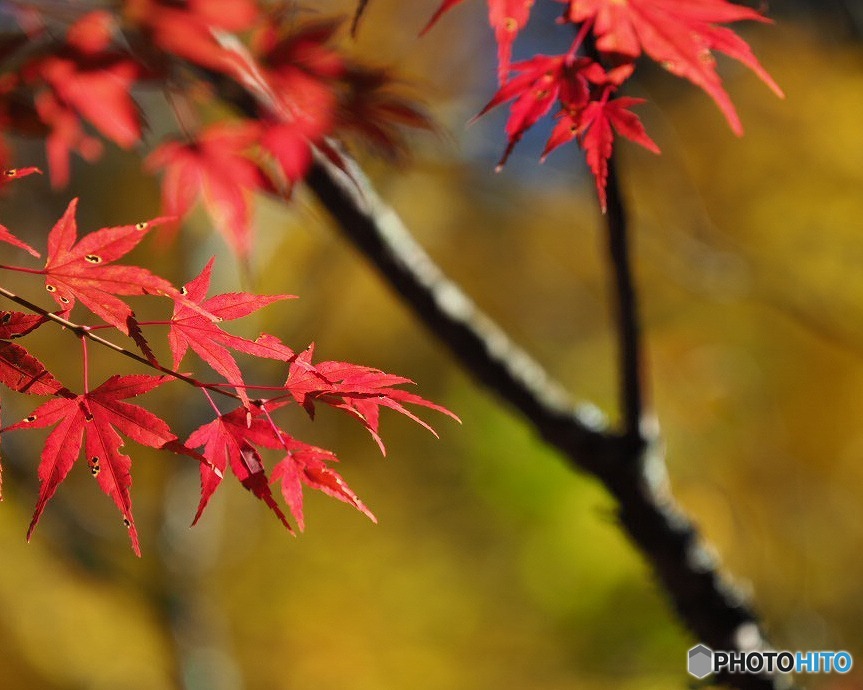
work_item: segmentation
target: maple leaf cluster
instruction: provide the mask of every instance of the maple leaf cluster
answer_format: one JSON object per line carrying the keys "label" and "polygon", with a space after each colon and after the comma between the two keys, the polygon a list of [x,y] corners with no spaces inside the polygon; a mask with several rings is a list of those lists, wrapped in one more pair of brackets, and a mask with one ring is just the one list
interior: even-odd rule
{"label": "maple leaf cluster", "polygon": [[[1,138],[10,133],[45,138],[51,182],[59,188],[69,181],[72,152],[91,162],[100,156],[106,141],[126,149],[146,145],[152,149],[144,168],[162,174],[163,205],[166,215],[183,217],[200,199],[233,250],[242,258],[250,252],[252,237],[251,197],[256,192],[289,197],[294,186],[309,170],[315,148],[338,163],[340,157],[327,139],[353,132],[387,155],[397,156],[403,148],[400,126],[431,127],[423,111],[399,93],[389,71],[359,62],[333,46],[338,21],[297,22],[295,8],[250,0],[122,0],[113,10],[88,8],[86,3],[10,3],[6,11],[17,15],[20,30],[0,32],[0,166],[7,167],[10,149]],[[135,96],[149,87],[167,92],[180,132],[157,145],[147,140],[146,120]],[[217,97],[210,85],[220,80],[254,96],[257,110],[211,121]]]}
{"label": "maple leaf cluster", "polygon": [[[539,55],[511,64],[512,46],[519,32],[527,25],[535,0],[488,0],[489,18],[498,47],[498,71],[501,87],[480,114],[511,100],[510,114],[506,127],[508,142],[497,169],[504,165],[514,146],[532,126],[550,113],[557,121],[543,152],[542,159],[559,146],[575,140],[585,152],[587,163],[594,176],[601,207],[605,211],[608,164],[616,135],[622,136],[658,154],[659,148],[645,130],[637,115],[629,110],[644,99],[616,95],[635,70],[635,61],[644,54],[674,75],[687,79],[705,91],[718,105],[735,134],[742,134],[742,124],[716,70],[715,52],[723,53],[747,66],[781,98],[782,91],[758,61],[745,41],[723,24],[745,20],[769,22],[760,12],[722,0],[556,0],[566,6],[558,23],[573,31],[575,38],[564,55]],[[463,0],[444,0],[423,31],[428,31],[441,17]]]}
{"label": "maple leaf cluster", "polygon": [[[132,511],[130,458],[124,450],[123,436],[142,445],[190,457],[200,464],[202,492],[195,523],[228,470],[291,530],[290,524],[273,495],[271,483],[279,482],[284,500],[300,531],[304,528],[303,485],[350,504],[374,521],[374,516],[333,467],[338,460],[332,452],[308,444],[290,435],[276,420],[278,410],[296,404],[313,417],[318,403],[342,410],[361,422],[384,453],[385,449],[379,431],[380,408],[391,408],[435,432],[405,405],[426,407],[456,418],[450,411],[402,388],[412,381],[367,367],[336,361],[313,362],[313,345],[297,353],[274,335],[264,334],[253,340],[227,332],[222,325],[291,296],[235,292],[209,296],[213,260],[181,289],[140,266],[118,263],[165,219],[101,229],[79,238],[75,214],[78,200],[73,200],[47,236],[47,254],[42,268],[3,264],[0,269],[44,276],[44,287],[60,308],[50,312],[0,286],[0,294],[29,311],[0,311],[0,383],[15,392],[50,397],[23,420],[4,428],[0,432],[52,427],[44,443],[38,470],[41,488],[28,533],[29,539],[47,504],[82,454],[93,477],[120,510],[136,555],[141,551]],[[157,414],[129,401],[170,381],[183,381],[202,391],[214,416],[183,440]],[[79,393],[61,383],[38,358],[12,339],[20,338],[51,322],[62,326],[82,343],[84,391]],[[158,375],[115,374],[93,389],[89,388],[88,342],[106,346],[157,371]],[[279,386],[248,385],[233,352],[284,362],[286,380]],[[124,298],[132,295],[161,297],[173,306],[164,320],[140,321]],[[190,349],[225,381],[208,382],[177,370]],[[156,328],[166,329],[171,366],[161,363],[144,332]],[[40,258],[40,253],[0,224],[0,241]],[[99,333],[110,329],[129,337],[141,354],[104,339]],[[69,320],[78,303],[98,321],[87,325]],[[6,171],[0,179],[4,182],[38,172],[34,167]],[[269,472],[261,448],[277,453],[280,458]],[[214,399],[228,399],[233,407],[223,412]]]}
{"label": "maple leaf cluster", "polygon": [[[430,127],[425,114],[396,90],[389,72],[357,61],[335,46],[338,21],[297,21],[295,3],[257,0],[116,0],[107,10],[89,3],[4,3],[2,12],[18,21],[0,26],[0,170],[8,166],[10,134],[44,138],[51,182],[60,187],[69,180],[71,154],[95,161],[106,143],[145,152],[144,169],[161,174],[164,216],[133,225],[105,228],[78,238],[75,200],[49,233],[43,267],[10,266],[0,268],[41,276],[58,309],[51,312],[0,287],[0,294],[28,311],[0,311],[0,383],[19,393],[50,397],[29,416],[2,431],[50,427],[39,464],[40,494],[28,535],[82,451],[92,474],[121,511],[136,554],[140,548],[131,508],[131,460],[123,450],[123,438],[195,459],[200,465],[202,493],[195,521],[228,471],[291,528],[270,487],[276,481],[295,524],[304,528],[302,486],[320,490],[374,517],[334,469],[335,455],[290,436],[276,419],[291,404],[313,415],[320,404],[336,408],[358,419],[384,451],[379,429],[380,408],[387,407],[431,429],[409,406],[452,413],[404,389],[408,379],[344,362],[313,362],[313,346],[297,352],[269,333],[252,340],[228,332],[222,325],[291,296],[231,293],[209,296],[212,261],[181,289],[142,267],[120,262],[156,227],[163,236],[200,200],[238,257],[247,257],[252,245],[252,196],[258,192],[288,198],[319,156],[347,169],[334,139],[351,132],[391,156],[402,150],[401,126]],[[741,21],[769,21],[756,11],[724,0],[556,0],[563,11],[557,24],[574,36],[566,52],[512,62],[513,42],[530,21],[534,0],[488,0],[489,18],[498,48],[498,89],[478,116],[508,102],[507,142],[499,168],[529,129],[548,115],[556,121],[541,157],[572,141],[584,150],[604,211],[610,158],[618,135],[659,153],[633,108],[644,100],[620,94],[643,55],[704,90],[716,103],[735,133],[742,133],[742,124],[717,71],[715,53],[723,53],[748,67],[778,95],[783,94],[741,38],[725,25]],[[199,388],[215,416],[182,441],[161,417],[129,401],[173,380]],[[74,392],[24,347],[14,341],[52,321],[82,341],[83,392]],[[87,343],[109,347],[159,372],[155,375],[118,374],[89,389]],[[150,86],[165,92],[179,134],[151,143],[138,94]],[[236,356],[282,361],[286,380],[279,386],[248,384]],[[147,295],[172,305],[163,320],[139,321],[126,298]],[[191,350],[223,380],[213,383],[177,370]],[[170,365],[161,360],[148,340],[151,329],[166,329]],[[39,259],[41,253],[0,224],[0,241]],[[423,31],[427,31],[463,0],[443,0]],[[0,185],[39,171],[31,167],[4,170]],[[106,329],[130,340],[129,350],[99,336]],[[70,320],[74,309],[88,311],[97,322],[87,325]],[[222,411],[215,399],[230,400],[233,409]],[[367,4],[360,0],[354,25]],[[267,470],[273,452],[281,458]]]}
{"label": "maple leaf cluster", "polygon": [[[402,149],[401,126],[430,128],[430,121],[414,104],[397,94],[390,72],[360,63],[335,46],[338,21],[297,22],[294,3],[266,3],[255,0],[121,0],[114,11],[69,7],[53,17],[48,4],[11,3],[10,11],[18,11],[21,31],[0,35],[0,132],[16,132],[45,137],[52,181],[59,186],[67,182],[72,151],[91,161],[99,156],[105,139],[125,149],[145,143],[146,126],[133,92],[149,84],[165,86],[182,134],[157,145],[146,160],[146,170],[162,173],[163,204],[166,214],[181,217],[200,199],[235,252],[247,256],[252,242],[251,197],[256,191],[286,197],[308,171],[317,152],[340,165],[340,155],[330,140],[352,131],[383,152],[395,155]],[[480,114],[509,101],[508,140],[499,169],[528,129],[548,115],[557,120],[541,157],[574,140],[584,151],[604,211],[609,161],[617,135],[658,153],[659,149],[631,108],[644,100],[618,95],[643,55],[704,90],[717,104],[735,133],[742,133],[741,122],[717,71],[715,53],[722,53],[746,65],[778,95],[783,94],[743,39],[723,25],[741,21],[769,22],[757,11],[723,0],[555,0],[564,7],[558,23],[575,35],[570,47],[563,55],[541,55],[512,63],[513,42],[529,22],[535,0],[488,0],[488,14],[497,44],[500,88]],[[215,84],[232,84],[254,104],[226,120],[205,121]],[[443,0],[422,33],[426,32],[463,0]],[[358,2],[356,22],[369,0]]]}

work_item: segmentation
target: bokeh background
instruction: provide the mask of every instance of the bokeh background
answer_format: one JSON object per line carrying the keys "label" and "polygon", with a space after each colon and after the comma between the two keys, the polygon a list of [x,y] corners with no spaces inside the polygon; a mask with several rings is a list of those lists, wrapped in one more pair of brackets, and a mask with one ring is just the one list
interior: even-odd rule
{"label": "bokeh background", "polygon": [[[378,515],[379,526],[330,498],[307,496],[307,533],[294,539],[237,483],[225,482],[198,527],[188,530],[199,490],[195,466],[134,447],[134,503],[145,557],[135,559],[113,506],[78,466],[48,508],[30,545],[23,539],[37,491],[38,435],[3,434],[4,498],[0,511],[0,683],[3,689],[424,690],[659,688],[686,687],[685,651],[695,643],[670,611],[650,572],[614,523],[614,506],[596,483],[571,471],[511,412],[477,388],[338,234],[312,199],[301,191],[289,210],[262,199],[257,208],[257,244],[250,271],[243,272],[199,212],[169,253],[146,245],[134,256],[181,284],[217,254],[216,289],[294,293],[302,299],[270,308],[243,324],[242,333],[274,332],[298,349],[315,340],[321,357],[365,363],[414,378],[422,394],[455,410],[465,424],[434,418],[441,440],[393,414],[383,420],[387,459],[356,424],[324,410],[314,424],[295,414],[296,435],[338,452],[345,478]],[[788,96],[778,101],[753,75],[725,60],[721,70],[747,130],[735,139],[711,101],[695,89],[649,67],[631,92],[650,99],[639,111],[663,156],[620,146],[622,177],[632,209],[653,405],[662,427],[674,490],[742,586],[752,593],[776,644],[787,649],[847,649],[863,661],[863,139],[863,52],[855,3],[775,3],[776,25],[740,28]],[[591,186],[576,151],[559,151],[538,167],[543,133],[527,137],[501,175],[491,171],[503,144],[504,112],[465,127],[494,90],[493,46],[481,2],[464,3],[421,41],[415,36],[437,3],[373,0],[352,51],[397,69],[440,124],[439,133],[411,135],[413,158],[397,168],[355,147],[378,187],[440,264],[580,399],[591,401],[614,418],[614,352],[601,226]],[[71,196],[82,196],[79,222],[84,231],[158,215],[157,183],[141,175],[137,156],[113,151],[96,166],[77,166],[70,188],[51,193],[45,180],[30,178],[1,200],[4,222],[38,247]],[[149,396],[147,403],[185,432],[202,423],[207,407],[177,384]],[[32,347],[50,362],[64,357],[63,378],[75,386],[80,354],[70,336],[43,328]],[[560,11],[556,3],[538,2],[536,21],[516,51],[523,56],[561,38],[539,18]],[[857,668],[850,675],[807,678],[810,688],[863,688]],[[109,353],[92,351],[94,379],[128,365]],[[5,423],[27,414],[34,401],[3,393]],[[316,13],[351,12],[352,2],[316,2]],[[9,277],[16,290],[44,300],[39,285]],[[40,147],[23,145],[21,154],[42,165]],[[167,125],[151,120],[154,144]]]}

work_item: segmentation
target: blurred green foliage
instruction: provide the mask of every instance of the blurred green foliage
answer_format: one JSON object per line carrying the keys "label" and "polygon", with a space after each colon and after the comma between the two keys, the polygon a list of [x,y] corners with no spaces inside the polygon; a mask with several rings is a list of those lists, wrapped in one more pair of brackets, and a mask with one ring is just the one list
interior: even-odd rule
{"label": "blurred green foliage", "polygon": [[[298,348],[315,339],[320,355],[376,366],[417,379],[422,393],[459,413],[464,425],[434,418],[441,441],[393,415],[385,419],[386,461],[357,426],[324,410],[314,425],[297,412],[296,434],[338,452],[345,477],[381,519],[377,527],[330,498],[308,497],[307,533],[293,540],[242,488],[226,481],[199,526],[187,530],[196,505],[196,467],[135,447],[133,492],[145,559],[136,561],[112,507],[80,466],[60,490],[28,547],[22,539],[36,494],[37,443],[13,435],[4,438],[5,501],[0,518],[0,684],[4,689],[153,688],[288,690],[661,688],[686,686],[685,650],[694,643],[674,618],[648,569],[615,526],[614,506],[595,483],[570,471],[512,414],[475,387],[327,223],[325,214],[300,192],[290,212],[266,200],[258,206],[258,244],[251,275],[242,275],[202,214],[193,218],[176,251],[145,250],[135,256],[180,283],[196,273],[211,254],[219,254],[216,290],[245,289],[299,294],[299,301],[269,308],[244,328],[273,332]],[[789,96],[778,102],[751,75],[728,67],[724,75],[748,131],[737,141],[706,96],[659,74],[639,84],[653,103],[641,110],[662,157],[622,147],[622,174],[633,206],[653,401],[664,435],[674,490],[743,585],[752,590],[778,644],[791,649],[843,648],[863,656],[863,599],[860,595],[863,469],[863,238],[862,49],[831,43],[802,26],[754,28],[747,38]],[[398,170],[369,157],[376,184],[443,267],[579,396],[614,414],[614,370],[601,232],[590,182],[556,158],[524,180],[520,169],[494,176],[478,152],[503,142],[502,133],[481,122],[464,131],[463,124],[491,92],[493,70],[472,55],[484,40],[481,3],[463,6],[420,43],[414,37],[434,3],[372,2],[355,49],[405,69],[450,137],[415,136],[415,159]],[[37,246],[72,194],[82,195],[82,229],[157,215],[156,185],[139,174],[134,157],[117,155],[76,172],[72,188],[49,196],[44,181],[30,179],[3,203],[3,221]],[[147,400],[182,432],[196,427],[207,408],[178,383]],[[64,380],[76,383],[77,350],[67,334],[45,330],[33,348],[44,356],[69,351]],[[858,673],[844,679],[814,678],[811,688],[860,688]],[[127,364],[109,353],[93,352],[98,377]],[[33,402],[4,394],[4,420],[11,421]],[[40,295],[40,287],[14,281],[25,294]],[[281,375],[274,365],[256,373],[262,379]],[[324,2],[321,11],[350,3]]]}

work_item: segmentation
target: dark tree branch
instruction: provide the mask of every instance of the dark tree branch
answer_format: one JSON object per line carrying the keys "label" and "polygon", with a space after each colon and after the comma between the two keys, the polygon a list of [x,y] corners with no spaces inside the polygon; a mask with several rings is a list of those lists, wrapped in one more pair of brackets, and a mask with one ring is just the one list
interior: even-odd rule
{"label": "dark tree branch", "polygon": [[613,158],[608,161],[607,204],[606,222],[610,265],[614,283],[619,356],[620,396],[624,435],[636,448],[643,445],[642,417],[643,411],[642,374],[642,356],[640,342],[640,327],[637,301],[629,255],[628,225],[625,209],[617,179],[615,162]]}
{"label": "dark tree branch", "polygon": [[601,450],[611,441],[598,412],[578,409],[561,387],[527,353],[512,342],[499,326],[483,313],[455,283],[449,280],[409,233],[395,212],[384,204],[354,162],[346,158],[347,174],[323,159],[317,160],[305,182],[336,221],[340,230],[365,256],[434,334],[449,348],[465,368],[485,385],[520,411],[549,443],[563,449],[582,466],[596,473]]}
{"label": "dark tree branch", "polygon": [[[623,466],[610,471],[604,466],[598,476],[618,500],[620,519],[627,532],[650,558],[659,579],[670,596],[678,613],[693,631],[702,630],[700,639],[716,649],[736,650],[763,643],[763,636],[754,613],[739,592],[722,578],[718,561],[703,544],[696,528],[675,503],[671,495],[664,462],[655,439],[649,448],[643,425],[643,376],[637,296],[632,275],[626,208],[613,156],[609,161],[606,224],[608,235],[610,267],[614,280],[620,367],[621,406],[623,413]],[[729,676],[725,681],[738,687],[765,687],[762,680]],[[685,570],[679,566],[683,563],[690,565]]]}
{"label": "dark tree branch", "polygon": [[[504,400],[521,412],[548,443],[559,450],[572,467],[598,477],[618,501],[620,523],[648,560],[679,615],[695,637],[715,649],[750,650],[766,644],[760,622],[740,591],[726,578],[698,532],[673,499],[668,486],[664,462],[657,443],[645,444],[640,433],[641,405],[638,354],[638,335],[633,288],[628,268],[623,207],[614,177],[609,179],[609,224],[614,226],[614,256],[621,274],[617,278],[620,291],[621,319],[627,321],[621,356],[625,366],[622,385],[627,402],[627,434],[614,434],[576,409],[561,388],[442,272],[408,232],[396,214],[382,202],[357,166],[347,158],[347,174],[319,157],[305,181],[349,241],[356,246],[425,325],[450,350],[463,367]],[[743,690],[774,690],[788,686],[784,677],[737,675],[722,680]]]}
{"label": "dark tree branch", "polygon": [[[668,485],[664,462],[656,440],[644,439],[640,428],[642,419],[638,331],[633,288],[628,266],[624,208],[613,170],[609,178],[609,228],[618,274],[621,333],[622,388],[624,400],[625,434],[609,432],[598,413],[578,410],[564,390],[555,382],[451,281],[416,242],[396,214],[378,196],[358,165],[345,155],[341,158],[342,170],[324,156],[318,155],[305,181],[348,240],[378,269],[379,273],[468,372],[524,415],[544,440],[559,450],[573,468],[590,473],[602,481],[619,503],[619,522],[648,560],[678,614],[696,638],[715,649],[747,651],[767,644],[760,622],[740,591],[726,578],[698,532],[672,498]],[[223,98],[249,117],[256,117],[259,109],[275,112],[267,96],[249,85],[246,90],[219,74],[205,74]],[[776,690],[790,686],[785,676],[735,675],[720,679],[742,690]]]}

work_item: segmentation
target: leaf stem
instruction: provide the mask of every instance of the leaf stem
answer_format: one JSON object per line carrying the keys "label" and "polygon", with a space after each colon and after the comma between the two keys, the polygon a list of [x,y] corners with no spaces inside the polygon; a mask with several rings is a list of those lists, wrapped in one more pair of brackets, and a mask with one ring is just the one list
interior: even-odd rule
{"label": "leaf stem", "polygon": [[270,413],[265,404],[261,404],[259,407],[263,412],[271,428],[277,439],[288,454],[292,453],[291,452],[287,445],[284,437],[285,435],[274,422]]}
{"label": "leaf stem", "polygon": [[[560,386],[494,322],[480,310],[464,292],[442,272],[404,226],[397,214],[381,200],[357,164],[344,154],[338,166],[321,154],[316,156],[305,183],[348,238],[432,333],[447,345],[466,370],[524,416],[547,443],[558,449],[573,468],[595,475],[617,500],[622,526],[648,560],[681,619],[699,640],[717,649],[745,650],[742,638],[764,640],[763,627],[745,597],[724,574],[717,559],[706,557],[708,551],[698,529],[678,506],[667,483],[661,446],[654,445],[650,464],[629,461],[634,457],[645,457],[643,449],[634,449],[625,437],[606,428],[604,421],[592,410],[579,410]],[[240,85],[217,72],[203,70],[203,76],[227,102],[249,117],[256,117],[260,108],[273,113],[274,106],[256,86]],[[776,690],[790,685],[777,677],[738,675],[724,679],[740,689]],[[609,194],[611,215],[623,211],[613,168]],[[640,416],[640,384],[630,399],[638,402],[633,420]],[[591,55],[591,42],[586,40],[585,51]]]}
{"label": "leaf stem", "polygon": [[643,414],[642,358],[638,303],[635,290],[630,259],[627,219],[617,178],[615,161],[613,157],[608,160],[608,175],[607,190],[608,204],[606,219],[609,258],[615,294],[620,380],[620,397],[622,412],[624,438],[638,447],[645,442],[641,428]]}
{"label": "leaf stem", "polygon": [[0,287],[0,295],[32,312],[37,314],[67,329],[77,337],[82,339],[88,339],[148,367],[200,389],[210,390],[236,400],[241,400],[240,396],[227,390],[222,390],[218,385],[200,381],[192,377],[151,361],[140,355],[95,334],[89,326],[78,324],[43,308],[16,294],[3,287]]}
{"label": "leaf stem", "polygon": [[212,408],[215,412],[217,417],[223,416],[221,411],[215,403],[212,397],[209,392],[206,388],[202,388],[202,392],[207,399]]}
{"label": "leaf stem", "polygon": [[579,49],[582,45],[590,30],[593,24],[593,20],[591,18],[590,20],[584,21],[579,28],[578,32],[567,54],[567,58],[574,59]]}
{"label": "leaf stem", "polygon": [[87,339],[83,332],[80,335],[83,358],[83,383],[85,395],[89,393],[89,367],[88,358]]}
{"label": "leaf stem", "polygon": [[45,269],[34,269],[20,266],[16,266],[6,265],[0,264],[0,269],[18,272],[41,275],[45,275]]}

